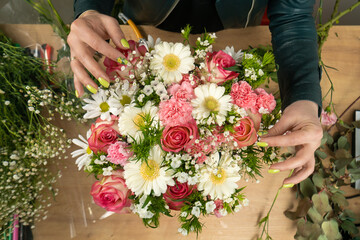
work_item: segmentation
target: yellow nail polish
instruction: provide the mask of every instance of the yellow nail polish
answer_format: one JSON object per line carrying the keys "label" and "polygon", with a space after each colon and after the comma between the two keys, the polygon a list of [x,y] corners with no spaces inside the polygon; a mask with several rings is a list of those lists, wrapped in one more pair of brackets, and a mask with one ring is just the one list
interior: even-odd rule
{"label": "yellow nail polish", "polygon": [[129,48],[130,47],[128,41],[125,39],[121,39],[121,42],[122,46],[126,47],[124,48]]}
{"label": "yellow nail polish", "polygon": [[88,84],[86,87],[91,93],[96,94],[97,93],[97,89],[92,86]]}
{"label": "yellow nail polish", "polygon": [[257,146],[262,147],[267,147],[268,145],[268,143],[264,142],[257,142]]}
{"label": "yellow nail polish", "polygon": [[278,169],[270,169],[269,168],[268,173],[274,174],[280,172],[280,170]]}
{"label": "yellow nail polish", "polygon": [[79,98],[79,94],[77,90],[75,90],[75,95],[78,99]]}
{"label": "yellow nail polish", "polygon": [[106,88],[108,88],[110,84],[110,83],[103,78],[101,77],[99,77],[98,80],[100,84]]}
{"label": "yellow nail polish", "polygon": [[268,134],[268,132],[264,130],[265,131],[260,131],[259,130],[258,135],[261,136]]}
{"label": "yellow nail polish", "polygon": [[284,183],[283,188],[291,188],[295,185],[291,183],[289,184],[285,184]]}
{"label": "yellow nail polish", "polygon": [[126,65],[128,64],[128,61],[126,59],[119,57],[117,60],[118,63]]}

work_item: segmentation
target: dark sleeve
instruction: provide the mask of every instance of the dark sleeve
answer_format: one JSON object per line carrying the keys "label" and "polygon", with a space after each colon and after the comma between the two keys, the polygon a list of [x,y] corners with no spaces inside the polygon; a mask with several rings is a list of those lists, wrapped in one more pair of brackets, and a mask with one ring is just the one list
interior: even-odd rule
{"label": "dark sleeve", "polygon": [[313,0],[269,0],[268,10],[268,14],[270,21],[269,27],[272,34],[272,43],[276,62],[279,66],[278,77],[282,103],[282,108],[284,109],[295,101],[302,100],[309,100],[318,104],[320,114],[322,106],[322,102],[320,82],[321,75],[320,72],[318,54],[317,35],[314,18],[312,17],[314,2]]}
{"label": "dark sleeve", "polygon": [[82,13],[88,10],[95,10],[103,14],[110,15],[114,4],[114,0],[74,0],[74,9],[75,19]]}

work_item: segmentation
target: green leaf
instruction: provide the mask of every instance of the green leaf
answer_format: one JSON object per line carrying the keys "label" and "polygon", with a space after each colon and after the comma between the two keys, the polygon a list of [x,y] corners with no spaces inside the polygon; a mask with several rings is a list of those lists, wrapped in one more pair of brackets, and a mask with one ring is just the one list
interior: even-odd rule
{"label": "green leaf", "polygon": [[328,238],[324,235],[320,235],[317,240],[328,240]]}
{"label": "green leaf", "polygon": [[315,186],[312,181],[308,178],[306,179],[300,183],[300,191],[304,196],[305,197],[311,198],[317,191],[317,190]]}
{"label": "green leaf", "polygon": [[316,150],[315,153],[319,158],[324,159],[328,156],[327,155],[325,152],[318,150]]}
{"label": "green leaf", "polygon": [[342,238],[342,237],[339,231],[338,224],[335,220],[329,220],[331,221],[326,221],[322,223],[321,227],[326,236],[328,240],[338,240]]}
{"label": "green leaf", "polygon": [[352,158],[352,156],[348,150],[344,149],[339,149],[335,151],[335,157],[336,159],[345,158]]}
{"label": "green leaf", "polygon": [[328,212],[332,210],[331,205],[330,207],[328,196],[325,192],[321,192],[321,193],[313,195],[312,198],[312,200],[314,204],[314,206],[321,215],[323,215]]}
{"label": "green leaf", "polygon": [[326,131],[324,131],[323,134],[323,138],[327,139],[326,140],[326,142],[328,145],[332,145],[334,141],[333,137]]}
{"label": "green leaf", "polygon": [[324,179],[319,173],[315,173],[312,178],[313,183],[314,181],[315,186],[319,188],[323,188],[324,186]]}
{"label": "green leaf", "polygon": [[331,200],[335,203],[340,207],[348,206],[349,204],[347,200],[346,199],[343,194],[339,193],[336,193],[331,196]]}
{"label": "green leaf", "polygon": [[350,172],[352,181],[355,181],[360,179],[360,169],[349,169],[349,174]]}
{"label": "green leaf", "polygon": [[341,149],[345,149],[347,144],[348,144],[347,138],[345,136],[341,136],[338,140],[337,142],[338,144],[338,148]]}
{"label": "green leaf", "polygon": [[356,121],[353,121],[352,124],[355,128],[360,128],[360,120]]}
{"label": "green leaf", "polygon": [[311,207],[308,212],[308,214],[313,222],[316,223],[321,224],[323,222],[323,218],[317,210],[313,207]]}
{"label": "green leaf", "polygon": [[305,217],[309,209],[312,205],[312,204],[309,198],[307,196],[306,198],[302,198],[299,202],[299,203],[295,212],[290,211],[286,211],[284,212],[285,216],[292,220],[295,220],[300,218]]}
{"label": "green leaf", "polygon": [[350,164],[353,160],[353,158],[339,158],[341,159],[337,159],[334,163],[336,167],[337,170],[339,170],[345,167]]}
{"label": "green leaf", "polygon": [[359,231],[353,222],[348,220],[345,220],[341,225],[340,227],[345,231],[352,235],[354,235],[358,233],[359,233]]}
{"label": "green leaf", "polygon": [[259,221],[258,225],[261,226],[262,223],[266,221],[267,221],[268,217],[269,216],[267,216],[263,218]]}

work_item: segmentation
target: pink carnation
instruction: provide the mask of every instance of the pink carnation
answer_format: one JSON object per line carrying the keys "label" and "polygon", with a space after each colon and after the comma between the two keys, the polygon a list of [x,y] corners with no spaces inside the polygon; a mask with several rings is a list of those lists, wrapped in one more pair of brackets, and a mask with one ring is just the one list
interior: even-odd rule
{"label": "pink carnation", "polygon": [[258,94],[256,101],[256,107],[258,111],[260,108],[264,108],[265,109],[270,113],[273,111],[276,106],[276,102],[274,97],[272,94],[268,94],[264,89],[260,88],[259,88],[254,91]]}
{"label": "pink carnation", "polygon": [[323,110],[322,109],[321,118],[321,124],[326,126],[330,126],[336,123],[337,119],[337,117],[335,113],[329,113]]}
{"label": "pink carnation", "polygon": [[159,107],[159,115],[160,119],[163,123],[165,125],[169,126],[182,125],[192,120],[193,119],[191,114],[193,109],[190,103],[182,101],[180,101],[175,98],[171,98],[170,100],[160,102]]}
{"label": "pink carnation", "polygon": [[128,144],[124,142],[120,142],[118,141],[109,146],[108,150],[107,151],[108,153],[107,160],[115,164],[119,164],[123,166],[125,166],[126,162],[133,154],[128,148]]}
{"label": "pink carnation", "polygon": [[241,83],[236,83],[232,85],[231,91],[230,94],[232,98],[232,102],[238,106],[242,108],[249,109],[256,111],[257,95],[254,91],[252,91],[251,87],[247,82],[243,81],[239,82]]}
{"label": "pink carnation", "polygon": [[180,86],[180,84],[175,84],[171,86],[168,90],[168,92],[171,96],[172,94],[174,98],[181,101],[189,101],[195,98],[194,90],[189,82],[182,82]]}
{"label": "pink carnation", "polygon": [[[183,77],[180,83],[181,84],[185,82],[189,83],[192,88],[194,89],[199,85],[201,80],[200,79],[198,76],[194,75],[193,74],[190,78],[190,75],[188,74],[183,74]],[[195,84],[191,85],[192,81]]]}

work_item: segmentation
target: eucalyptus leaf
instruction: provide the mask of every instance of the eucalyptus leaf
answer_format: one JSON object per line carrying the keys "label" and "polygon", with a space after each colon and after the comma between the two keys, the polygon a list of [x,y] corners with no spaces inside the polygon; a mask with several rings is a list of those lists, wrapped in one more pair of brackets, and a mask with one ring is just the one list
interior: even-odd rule
{"label": "eucalyptus leaf", "polygon": [[324,159],[328,156],[327,155],[325,152],[318,150],[316,150],[315,153],[319,158]]}
{"label": "eucalyptus leaf", "polygon": [[307,196],[306,198],[302,198],[299,202],[297,208],[295,212],[291,211],[288,210],[284,212],[285,216],[292,220],[295,220],[300,218],[305,217],[309,209],[310,207],[311,209],[312,204],[309,198]]}
{"label": "eucalyptus leaf", "polygon": [[327,139],[326,140],[326,142],[328,145],[332,145],[334,141],[333,137],[326,131],[324,131],[323,134],[323,138]]}
{"label": "eucalyptus leaf", "polygon": [[308,212],[308,214],[312,221],[315,223],[321,224],[323,222],[323,218],[317,210],[313,207],[311,207]]}
{"label": "eucalyptus leaf", "polygon": [[358,234],[359,232],[359,231],[353,222],[348,220],[345,220],[341,225],[340,227],[345,231],[352,235]]}
{"label": "eucalyptus leaf", "polygon": [[338,144],[338,148],[340,149],[344,149],[346,147],[346,143],[348,142],[346,137],[345,136],[341,136],[338,140],[337,142]]}
{"label": "eucalyptus leaf", "polygon": [[353,161],[353,158],[339,158],[341,159],[337,159],[334,163],[335,165],[337,170],[339,170],[345,167]]}
{"label": "eucalyptus leaf", "polygon": [[318,212],[322,215],[323,215],[328,212],[332,210],[332,209],[329,203],[328,195],[323,191],[324,192],[318,193],[320,194],[315,194],[312,196],[312,200],[314,204],[314,206]]}
{"label": "eucalyptus leaf", "polygon": [[318,231],[320,228],[321,227],[317,224],[309,222],[311,221],[306,221],[303,219],[299,219],[297,223],[297,232],[300,236],[305,237],[307,238],[305,239],[309,239],[311,235],[315,232],[319,232]]}
{"label": "eucalyptus leaf", "polygon": [[324,179],[319,173],[315,173],[312,177],[312,181],[314,182],[315,186],[319,188],[323,188],[324,186]]}
{"label": "eucalyptus leaf", "polygon": [[343,194],[339,193],[336,193],[332,195],[330,199],[340,207],[344,207],[349,205],[348,201],[345,198]]}
{"label": "eucalyptus leaf", "polygon": [[338,224],[335,220],[332,220],[328,221],[324,221],[321,226],[322,229],[326,236],[328,240],[338,240],[342,238],[342,237],[339,231]]}
{"label": "eucalyptus leaf", "polygon": [[337,159],[348,158],[352,158],[352,156],[349,151],[348,151],[344,149],[339,149],[335,151],[335,158]]}
{"label": "eucalyptus leaf", "polygon": [[317,194],[317,190],[315,186],[312,181],[308,178],[306,179],[300,183],[300,192],[305,196],[303,197],[307,197],[311,198],[316,192]]}
{"label": "eucalyptus leaf", "polygon": [[356,121],[353,121],[352,124],[355,128],[360,128],[360,120]]}
{"label": "eucalyptus leaf", "polygon": [[328,238],[324,235],[320,235],[317,240],[328,240]]}

